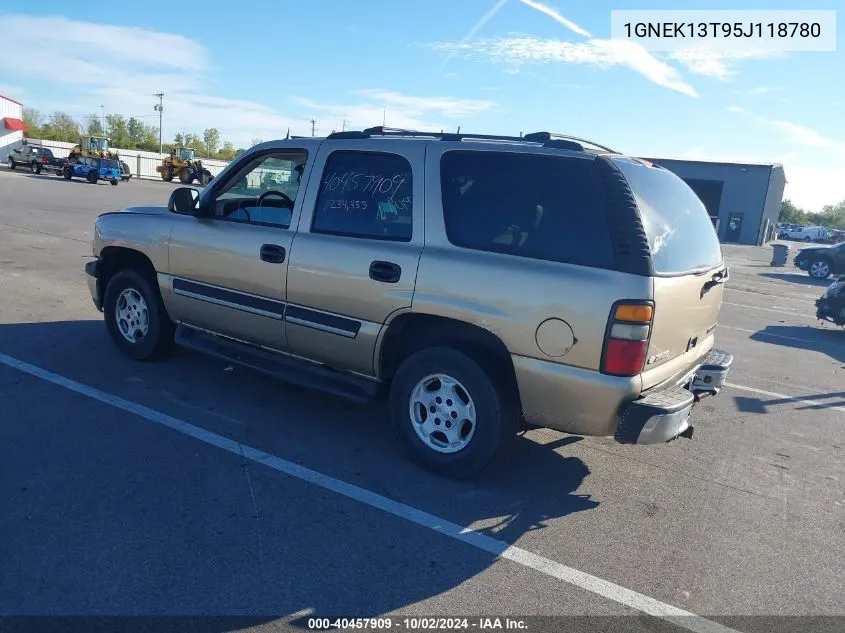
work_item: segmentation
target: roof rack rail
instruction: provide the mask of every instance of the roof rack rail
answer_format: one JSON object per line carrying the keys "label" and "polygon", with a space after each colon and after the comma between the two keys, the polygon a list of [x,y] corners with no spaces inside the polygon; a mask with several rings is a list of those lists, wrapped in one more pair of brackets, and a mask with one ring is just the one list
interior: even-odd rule
{"label": "roof rack rail", "polygon": [[524,137],[525,141],[542,143],[548,147],[554,147],[570,149],[578,149],[583,150],[583,144],[588,144],[611,153],[617,154],[621,153],[591,140],[563,134],[547,132],[528,133]]}
{"label": "roof rack rail", "polygon": [[381,126],[367,128],[362,131],[352,131],[336,132],[328,135],[326,139],[354,139],[369,138],[375,136],[380,136],[418,138],[433,138],[445,141],[460,141],[464,139],[489,140],[524,141],[520,136],[489,135],[454,132],[435,132],[411,130]]}

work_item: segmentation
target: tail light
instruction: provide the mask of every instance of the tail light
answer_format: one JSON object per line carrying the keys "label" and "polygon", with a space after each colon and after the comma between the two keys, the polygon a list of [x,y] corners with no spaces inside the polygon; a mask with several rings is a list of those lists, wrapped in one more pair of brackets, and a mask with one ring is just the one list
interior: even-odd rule
{"label": "tail light", "polygon": [[649,344],[654,312],[653,304],[645,302],[623,301],[615,304],[610,316],[602,355],[601,372],[609,375],[630,377],[639,374],[643,369]]}
{"label": "tail light", "polygon": [[40,159],[42,164],[47,164],[47,158],[45,157],[41,157],[41,159]]}

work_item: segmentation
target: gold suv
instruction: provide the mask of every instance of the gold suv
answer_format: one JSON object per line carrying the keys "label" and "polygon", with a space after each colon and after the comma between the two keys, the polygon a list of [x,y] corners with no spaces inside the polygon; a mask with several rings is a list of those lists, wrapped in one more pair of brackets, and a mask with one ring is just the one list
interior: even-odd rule
{"label": "gold suv", "polygon": [[504,454],[522,427],[546,427],[573,434],[614,437],[621,443],[656,443],[693,435],[689,412],[702,397],[716,394],[724,384],[733,356],[714,348],[714,334],[728,272],[710,218],[694,192],[677,176],[656,164],[623,155],[588,141],[544,132],[517,137],[413,132],[375,128],[314,138],[293,138],[259,144],[237,158],[205,189],[174,189],[167,207],[135,207],[97,217],[92,260],[86,266],[91,294],[118,349],[135,360],[150,360],[167,351],[174,343],[295,382],[363,402],[389,388],[389,413],[412,459],[430,470],[451,477],[470,477]]}

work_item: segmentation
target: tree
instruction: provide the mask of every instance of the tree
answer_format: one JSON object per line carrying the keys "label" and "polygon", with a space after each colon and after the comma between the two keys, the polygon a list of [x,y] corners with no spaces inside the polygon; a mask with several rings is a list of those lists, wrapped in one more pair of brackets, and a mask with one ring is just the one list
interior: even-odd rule
{"label": "tree", "polygon": [[143,128],[142,138],[138,146],[140,150],[158,152],[159,150],[159,127],[152,125],[144,125]]}
{"label": "tree", "polygon": [[263,143],[263,139],[259,137],[257,138],[253,138],[251,144],[251,146],[254,146]]}
{"label": "tree", "polygon": [[40,133],[41,128],[40,124],[41,116],[40,112],[36,109],[32,108],[23,108],[23,120],[25,127],[24,135],[28,137],[38,137]]}
{"label": "tree", "polygon": [[108,131],[108,135],[110,139],[110,146],[117,148],[127,148],[131,146],[131,142],[126,119],[123,115],[117,114],[108,114],[106,117]]}
{"label": "tree", "polygon": [[807,222],[807,212],[804,210],[796,206],[788,199],[784,199],[782,205],[778,220],[782,223],[793,224],[801,224]]}
{"label": "tree", "polygon": [[209,157],[216,153],[220,143],[220,133],[218,129],[214,128],[209,128],[203,131],[203,140],[206,151],[206,156]]}
{"label": "tree", "polygon": [[96,114],[90,114],[87,118],[88,124],[87,122],[86,133],[90,136],[105,136],[105,131],[102,125],[101,117]]}
{"label": "tree", "polygon": [[218,151],[217,157],[223,160],[231,160],[235,158],[236,154],[236,150],[234,146],[231,142],[227,141],[223,143],[223,147]]}
{"label": "tree", "polygon": [[174,145],[177,146],[184,146],[185,141],[184,140],[183,136],[181,133],[177,133],[174,138]]}
{"label": "tree", "polygon": [[205,145],[202,139],[197,135],[192,133],[188,133],[184,135],[184,146],[195,150],[195,152],[203,152],[205,149]]}
{"label": "tree", "polygon": [[48,140],[56,140],[66,142],[78,142],[80,134],[80,130],[78,125],[70,115],[58,111],[53,113],[48,123],[43,126],[42,131],[42,137]]}
{"label": "tree", "polygon": [[145,126],[137,119],[131,116],[127,123],[127,131],[132,147],[137,148],[145,139]]}

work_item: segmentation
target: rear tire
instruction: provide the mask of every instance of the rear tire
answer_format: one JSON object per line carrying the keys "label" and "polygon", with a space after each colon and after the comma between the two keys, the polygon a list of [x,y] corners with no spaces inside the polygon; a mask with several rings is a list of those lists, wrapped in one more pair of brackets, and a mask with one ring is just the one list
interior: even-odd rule
{"label": "rear tire", "polygon": [[116,186],[118,185],[119,181],[118,179],[111,179],[110,182],[111,185]]}
{"label": "rear tire", "polygon": [[472,477],[507,455],[518,431],[519,419],[511,392],[505,379],[493,376],[468,355],[450,348],[434,347],[415,352],[403,361],[393,379],[390,392],[390,414],[397,431],[411,459],[425,469],[447,478],[460,479]]}
{"label": "rear tire", "polygon": [[119,350],[130,359],[142,361],[154,360],[173,348],[175,327],[167,314],[157,288],[149,277],[132,268],[119,271],[109,281],[104,295],[103,312],[108,331]]}
{"label": "rear tire", "polygon": [[10,155],[8,158],[9,169],[14,170],[16,167],[14,160]]}
{"label": "rear tire", "polygon": [[35,161],[33,161],[31,165],[31,171],[32,173],[37,175],[41,173],[42,169],[41,164]]}
{"label": "rear tire", "polygon": [[62,176],[68,181],[72,179],[73,175],[72,169],[68,166],[67,166],[63,168],[62,172]]}

